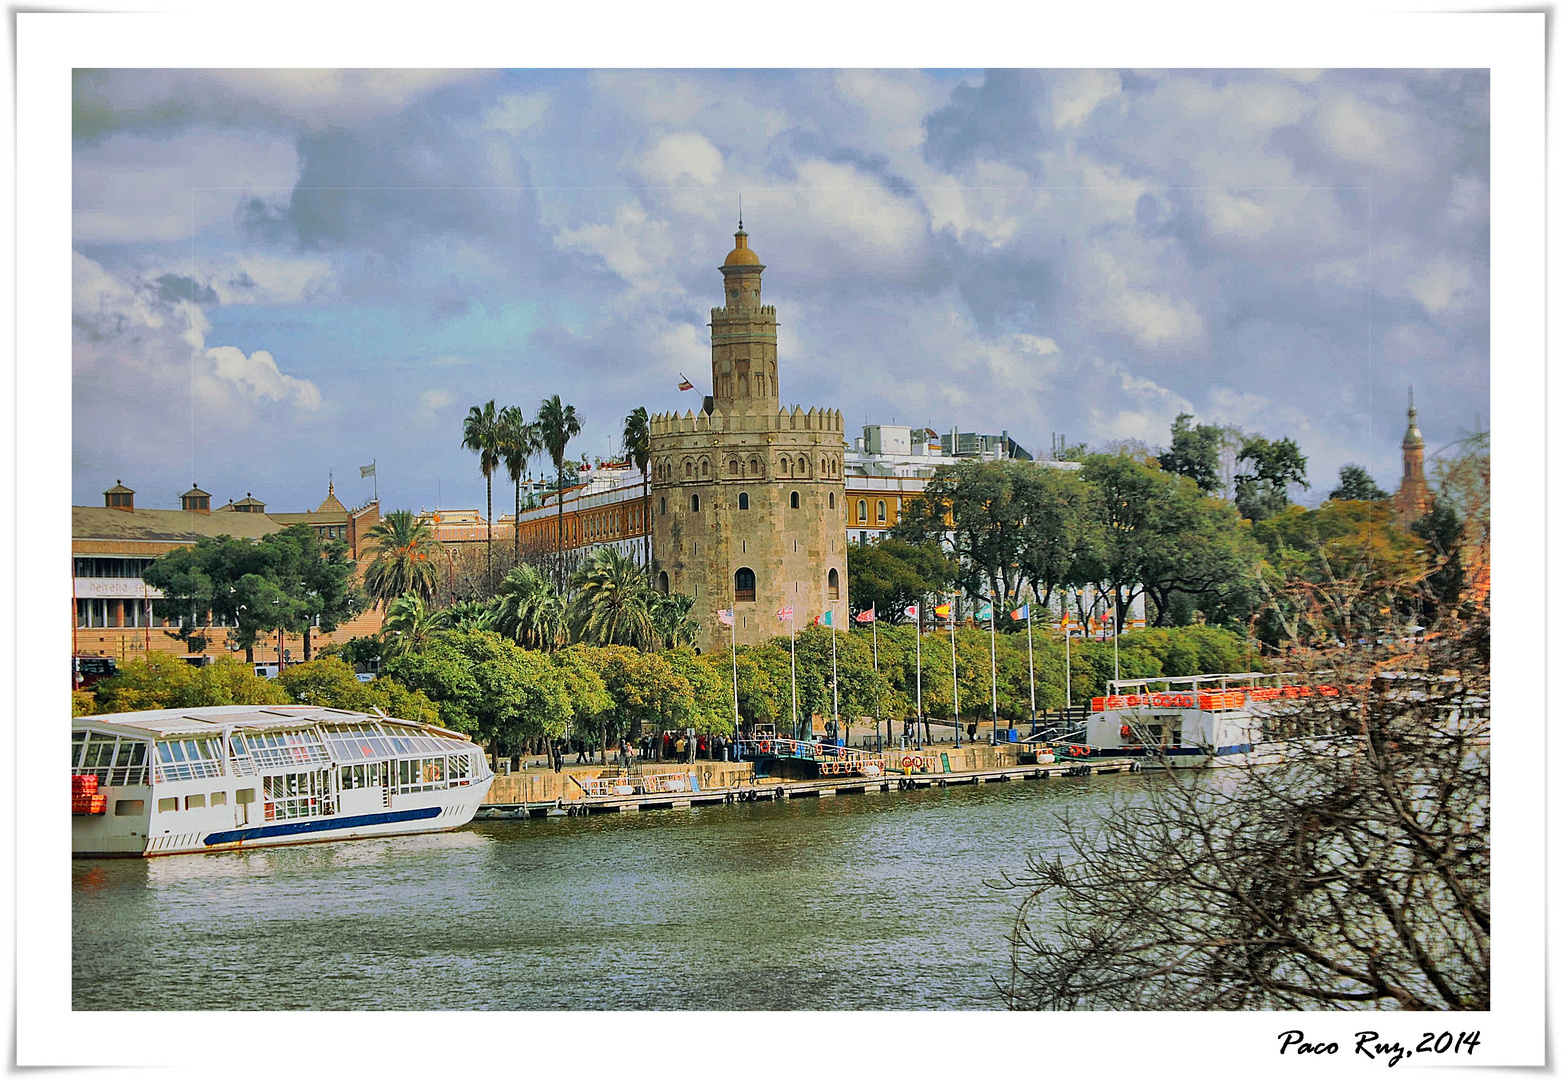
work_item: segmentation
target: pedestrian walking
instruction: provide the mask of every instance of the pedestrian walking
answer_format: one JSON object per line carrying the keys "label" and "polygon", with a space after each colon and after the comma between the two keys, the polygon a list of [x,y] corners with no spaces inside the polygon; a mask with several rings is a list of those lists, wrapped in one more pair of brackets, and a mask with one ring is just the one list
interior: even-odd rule
{"label": "pedestrian walking", "polygon": [[560,773],[563,765],[563,751],[560,744],[554,743],[552,749],[552,758],[553,768],[555,773]]}
{"label": "pedestrian walking", "polygon": [[587,763],[586,750],[586,742],[584,738],[580,738],[575,741],[578,748],[576,763]]}

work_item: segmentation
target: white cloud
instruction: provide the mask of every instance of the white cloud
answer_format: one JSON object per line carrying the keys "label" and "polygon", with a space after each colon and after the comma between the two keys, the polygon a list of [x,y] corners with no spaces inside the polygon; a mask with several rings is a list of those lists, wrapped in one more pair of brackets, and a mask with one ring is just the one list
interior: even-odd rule
{"label": "white cloud", "polygon": [[1061,128],[1077,126],[1087,121],[1099,106],[1121,92],[1121,80],[1117,72],[1091,69],[1070,73],[1057,79],[1052,88],[1052,119],[1055,126]]}
{"label": "white cloud", "polygon": [[662,137],[639,161],[639,171],[647,178],[665,185],[679,184],[686,177],[699,184],[707,186],[714,184],[720,177],[724,163],[723,155],[707,138],[696,132],[680,132]]}
{"label": "white cloud", "polygon": [[1212,233],[1218,238],[1247,242],[1262,238],[1274,227],[1274,217],[1270,210],[1253,198],[1217,191],[1204,195],[1204,208]]}
{"label": "white cloud", "polygon": [[1329,151],[1345,161],[1391,172],[1413,172],[1421,169],[1422,157],[1418,150],[1418,141],[1412,138],[1409,126],[1401,113],[1388,110],[1343,92],[1334,91],[1325,96],[1317,111],[1316,126],[1320,138]]}
{"label": "white cloud", "polygon": [[432,389],[422,393],[419,398],[420,404],[427,410],[434,412],[446,408],[455,401],[455,396],[452,391],[444,389]]}
{"label": "white cloud", "polygon": [[205,350],[205,356],[212,361],[212,368],[217,377],[246,389],[254,396],[260,399],[292,404],[307,411],[316,411],[322,403],[320,391],[314,383],[282,373],[269,351],[258,350],[246,356],[241,349],[233,346],[219,346]]}
{"label": "white cloud", "polygon": [[217,93],[246,99],[287,117],[295,118],[315,129],[355,123],[400,111],[415,100],[441,88],[489,77],[487,72],[429,69],[231,69],[201,71],[191,77],[195,81],[209,81]]}
{"label": "white cloud", "polygon": [[501,96],[483,115],[482,126],[484,130],[497,131],[516,137],[540,124],[547,113],[550,103],[549,95],[542,93],[514,94]]}
{"label": "white cloud", "polygon": [[1158,350],[1194,347],[1202,341],[1205,331],[1203,318],[1190,302],[1149,288],[1137,287],[1134,278],[1154,275],[1155,266],[1146,258],[1130,264],[1102,249],[1097,249],[1088,260],[1097,279],[1092,320],[1098,324],[1126,334],[1146,349]]}
{"label": "white cloud", "polygon": [[1474,282],[1469,266],[1443,258],[1435,258],[1421,263],[1406,283],[1407,291],[1432,316],[1440,316],[1465,306],[1473,296]]}
{"label": "white cloud", "polygon": [[558,247],[598,257],[616,274],[638,291],[663,291],[671,287],[671,277],[664,272],[674,249],[671,230],[667,221],[651,218],[643,206],[636,201],[621,203],[615,208],[613,223],[593,223],[559,230],[554,237]]}

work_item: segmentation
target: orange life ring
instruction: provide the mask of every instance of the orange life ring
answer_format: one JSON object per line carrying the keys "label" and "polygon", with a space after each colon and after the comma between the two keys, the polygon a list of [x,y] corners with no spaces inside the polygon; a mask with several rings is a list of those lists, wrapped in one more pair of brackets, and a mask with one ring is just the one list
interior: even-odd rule
{"label": "orange life ring", "polygon": [[912,768],[915,760],[912,756],[907,755],[902,758],[902,769],[908,770]]}
{"label": "orange life ring", "polygon": [[924,767],[924,760],[919,756],[913,758],[913,767],[918,770]]}
{"label": "orange life ring", "polygon": [[769,753],[771,749],[771,743],[767,740],[761,740],[759,743],[759,753]]}
{"label": "orange life ring", "polygon": [[1130,724],[1123,724],[1120,729],[1120,734],[1123,739],[1131,738],[1132,734],[1132,730]]}
{"label": "orange life ring", "polygon": [[1088,756],[1091,752],[1090,746],[1083,746],[1076,744],[1072,744],[1069,748],[1070,756]]}

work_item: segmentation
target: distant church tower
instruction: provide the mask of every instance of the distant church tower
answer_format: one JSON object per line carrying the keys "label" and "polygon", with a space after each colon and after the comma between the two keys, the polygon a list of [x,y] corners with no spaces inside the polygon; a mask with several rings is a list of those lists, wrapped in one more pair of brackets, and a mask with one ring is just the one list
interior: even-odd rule
{"label": "distant church tower", "polygon": [[1424,441],[1417,424],[1417,412],[1413,403],[1412,386],[1409,392],[1408,425],[1401,447],[1403,456],[1403,475],[1399,489],[1393,498],[1393,506],[1399,522],[1406,526],[1418,520],[1431,510],[1432,501],[1424,473]]}
{"label": "distant church tower", "polygon": [[739,644],[756,644],[790,631],[775,612],[791,606],[799,629],[825,610],[833,610],[837,626],[844,628],[848,612],[843,464],[843,418],[838,410],[782,408],[779,403],[775,307],[760,304],[762,266],[739,222],[735,245],[720,268],[724,283],[724,306],[711,310],[712,394],[701,411],[656,415],[650,425],[653,548],[657,559],[657,588],[693,595],[701,630],[699,644],[705,651],[731,641],[731,630],[717,622],[716,611],[731,607]]}

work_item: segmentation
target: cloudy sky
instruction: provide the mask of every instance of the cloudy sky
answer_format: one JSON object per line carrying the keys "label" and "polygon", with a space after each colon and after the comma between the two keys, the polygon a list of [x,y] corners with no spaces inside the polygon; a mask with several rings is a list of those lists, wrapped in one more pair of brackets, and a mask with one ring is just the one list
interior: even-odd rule
{"label": "cloudy sky", "polygon": [[278,511],[313,507],[333,469],[346,503],[369,497],[356,468],[376,459],[385,509],[482,505],[483,481],[459,434],[467,407],[493,398],[526,410],[557,392],[587,420],[570,455],[610,453],[630,409],[697,409],[696,395],[676,391],[680,371],[708,390],[708,328],[741,199],[751,245],[766,263],[766,301],[778,307],[782,400],[842,409],[850,432],[877,421],[1008,432],[1037,454],[1056,431],[1097,446],[1127,438],[1162,445],[1177,412],[1300,442],[1319,499],[1347,461],[1365,465],[1392,490],[1410,382],[1431,451],[1489,422],[1489,80],[1484,71],[318,71],[113,71],[76,73],[73,154],[74,502],[93,505],[117,478],[137,489],[139,505],[171,507],[192,479],[222,501],[251,491]]}

